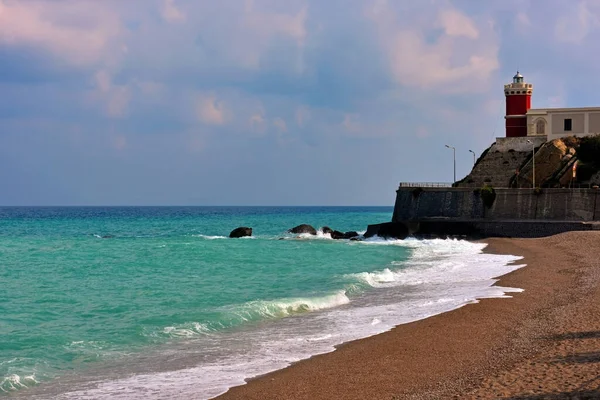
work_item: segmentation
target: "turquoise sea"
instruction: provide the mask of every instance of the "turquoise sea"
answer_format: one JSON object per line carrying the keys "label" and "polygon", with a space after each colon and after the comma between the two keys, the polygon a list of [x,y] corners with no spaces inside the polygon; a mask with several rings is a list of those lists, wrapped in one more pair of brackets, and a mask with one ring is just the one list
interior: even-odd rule
{"label": "turquoise sea", "polygon": [[[41,399],[96,399],[211,398],[254,376],[278,369],[315,354],[333,351],[335,345],[390,330],[393,326],[451,310],[484,297],[502,297],[515,289],[493,286],[494,278],[520,267],[509,263],[519,258],[482,253],[485,244],[450,239],[390,241],[374,238],[363,241],[334,240],[323,234],[299,237],[285,232],[300,223],[364,232],[368,224],[390,221],[393,208],[389,207],[0,207],[0,396]],[[255,232],[252,238],[228,239],[229,231],[239,226],[251,226]]]}

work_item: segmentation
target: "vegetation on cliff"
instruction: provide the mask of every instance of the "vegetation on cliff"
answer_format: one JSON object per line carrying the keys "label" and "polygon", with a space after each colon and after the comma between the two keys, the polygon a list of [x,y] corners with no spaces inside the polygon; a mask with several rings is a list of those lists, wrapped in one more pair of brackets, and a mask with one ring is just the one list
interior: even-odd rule
{"label": "vegetation on cliff", "polygon": [[474,194],[481,196],[483,203],[487,208],[491,208],[496,198],[496,194],[495,190],[492,186],[486,185],[485,184],[482,188],[478,188],[474,190]]}
{"label": "vegetation on cliff", "polygon": [[589,164],[594,166],[598,169],[600,169],[600,135],[594,135],[581,138],[577,150],[577,157],[581,162],[585,164]]}

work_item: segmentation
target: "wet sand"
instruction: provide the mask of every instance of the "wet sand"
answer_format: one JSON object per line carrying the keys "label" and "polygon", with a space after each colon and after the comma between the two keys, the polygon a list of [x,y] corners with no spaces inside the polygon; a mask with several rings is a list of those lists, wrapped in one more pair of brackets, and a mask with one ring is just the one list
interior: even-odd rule
{"label": "wet sand", "polygon": [[600,232],[571,232],[547,238],[537,239],[488,239],[486,251],[524,256],[527,266],[502,277],[497,285],[526,289],[523,293],[515,293],[511,299],[486,299],[451,312],[397,327],[386,333],[341,345],[335,352],[320,355],[250,381],[245,385],[233,388],[217,399],[223,400],[260,399],[483,399],[600,399]]}

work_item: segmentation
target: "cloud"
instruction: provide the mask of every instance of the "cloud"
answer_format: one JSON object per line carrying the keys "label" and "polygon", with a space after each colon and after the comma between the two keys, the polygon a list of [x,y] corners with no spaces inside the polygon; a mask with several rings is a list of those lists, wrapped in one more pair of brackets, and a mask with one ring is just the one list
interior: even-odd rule
{"label": "cloud", "polygon": [[296,123],[299,127],[303,127],[310,119],[311,115],[311,113],[309,108],[305,106],[301,106],[296,109],[295,115]]}
{"label": "cloud", "polygon": [[266,122],[264,116],[261,112],[252,115],[249,119],[250,130],[254,132],[261,133],[261,134],[266,132]]}
{"label": "cloud", "polygon": [[568,8],[564,10],[564,14],[558,18],[555,28],[555,35],[558,40],[566,43],[581,44],[583,40],[600,26],[600,19],[598,15],[598,10],[594,9],[593,5],[598,5],[598,2],[593,3],[586,1],[582,1],[574,6],[570,4]]}
{"label": "cloud", "polygon": [[175,6],[175,0],[163,0],[163,6],[161,12],[162,17],[168,22],[172,23],[175,22],[181,22],[186,20],[186,15]]}
{"label": "cloud", "polygon": [[459,37],[463,36],[470,39],[477,39],[479,36],[479,32],[471,18],[454,9],[447,9],[441,11],[438,16],[439,24],[445,31],[446,35]]}
{"label": "cloud", "polygon": [[[484,84],[499,67],[498,54],[498,45],[490,23],[484,22],[478,27],[473,19],[455,9],[444,9],[437,11],[436,19],[432,23],[426,18],[419,19],[419,24],[397,20],[394,10],[385,3],[381,3],[375,8],[367,9],[367,14],[377,27],[381,47],[388,57],[390,70],[396,81],[403,86],[431,89],[436,88],[451,92],[468,92],[489,90]],[[436,35],[436,30],[439,26],[443,28],[443,32]]]}
{"label": "cloud", "polygon": [[358,122],[358,116],[354,114],[348,114],[344,115],[343,120],[341,124],[344,129],[348,132],[355,133],[360,131],[361,127],[359,123]]}
{"label": "cloud", "polygon": [[517,23],[517,25],[520,29],[524,30],[528,28],[532,25],[531,21],[527,13],[523,11],[519,11],[521,12],[518,12],[515,18]]}
{"label": "cloud", "polygon": [[307,31],[305,27],[307,16],[307,7],[305,6],[295,14],[281,13],[269,11],[261,11],[257,9],[255,0],[245,0],[245,24],[248,29],[263,37],[268,37],[280,34],[289,36],[296,41],[298,45],[302,45],[307,35]]}
{"label": "cloud", "polygon": [[199,95],[197,102],[197,115],[199,120],[205,124],[214,125],[222,125],[226,122],[227,116],[227,111],[224,102],[217,100],[215,95]]}
{"label": "cloud", "polygon": [[121,33],[120,16],[103,2],[84,0],[67,0],[52,2],[40,0],[21,1],[13,0],[0,0],[0,44],[15,46],[25,45],[43,49],[73,65],[87,65],[103,61],[111,57],[110,53],[122,51],[122,47],[113,47],[113,43]]}
{"label": "cloud", "polygon": [[273,120],[273,125],[276,129],[278,132],[283,133],[287,132],[287,125],[284,119],[278,117]]}
{"label": "cloud", "polygon": [[[306,23],[308,15],[308,9],[306,5],[296,12],[278,12],[263,10],[259,5],[263,1],[244,0],[245,5],[240,25],[232,27],[228,35],[230,41],[226,44],[229,48],[224,51],[229,53],[246,67],[255,69],[260,67],[262,57],[274,42],[283,38],[290,38],[295,44],[298,52],[302,52],[307,35]],[[302,62],[301,57],[296,64],[297,69],[302,69]]]}
{"label": "cloud", "polygon": [[94,79],[96,84],[97,92],[94,96],[101,98],[106,104],[106,111],[108,116],[116,118],[126,115],[131,98],[132,95],[130,87],[126,85],[114,85],[110,75],[106,70],[100,70],[95,74]]}

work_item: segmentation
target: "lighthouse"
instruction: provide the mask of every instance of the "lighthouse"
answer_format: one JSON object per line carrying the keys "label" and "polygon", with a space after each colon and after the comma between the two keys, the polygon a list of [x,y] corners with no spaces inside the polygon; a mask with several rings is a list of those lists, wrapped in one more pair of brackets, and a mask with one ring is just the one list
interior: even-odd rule
{"label": "lighthouse", "polygon": [[517,71],[512,83],[504,85],[504,91],[506,99],[506,113],[505,117],[506,137],[522,137],[527,136],[527,112],[531,107],[531,97],[533,90],[533,85],[524,82],[524,77]]}

